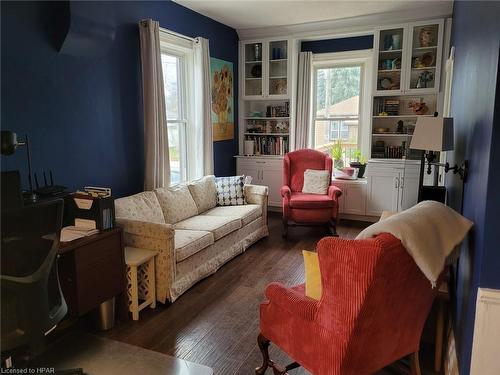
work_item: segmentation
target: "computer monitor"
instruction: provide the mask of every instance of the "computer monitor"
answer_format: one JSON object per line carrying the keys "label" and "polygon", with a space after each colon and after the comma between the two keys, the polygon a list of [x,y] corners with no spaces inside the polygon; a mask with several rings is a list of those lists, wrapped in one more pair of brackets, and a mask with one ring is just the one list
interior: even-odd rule
{"label": "computer monitor", "polygon": [[1,171],[1,210],[4,211],[21,207],[23,206],[23,198],[21,188],[21,181],[19,171],[15,170],[16,171]]}

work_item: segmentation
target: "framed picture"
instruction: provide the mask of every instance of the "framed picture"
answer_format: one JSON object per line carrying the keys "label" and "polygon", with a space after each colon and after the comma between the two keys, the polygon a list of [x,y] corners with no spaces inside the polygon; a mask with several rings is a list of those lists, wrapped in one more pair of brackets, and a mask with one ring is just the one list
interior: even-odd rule
{"label": "framed picture", "polygon": [[233,84],[233,63],[215,58],[211,58],[211,63],[212,107],[211,113],[213,129],[213,141],[232,140],[234,137],[234,107]]}

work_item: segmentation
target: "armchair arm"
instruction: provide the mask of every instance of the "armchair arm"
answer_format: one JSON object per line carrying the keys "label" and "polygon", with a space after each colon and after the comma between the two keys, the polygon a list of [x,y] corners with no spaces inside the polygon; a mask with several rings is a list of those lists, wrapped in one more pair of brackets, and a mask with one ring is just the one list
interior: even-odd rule
{"label": "armchair arm", "polygon": [[293,289],[285,287],[283,284],[275,282],[269,284],[265,290],[265,294],[270,303],[275,303],[292,314],[297,315],[306,320],[314,321],[318,308],[319,302],[310,298],[299,292]]}
{"label": "armchair arm", "polygon": [[169,292],[175,278],[175,247],[174,240],[175,232],[172,225],[159,223],[148,222],[123,218],[116,218],[117,225],[123,228],[125,246],[141,248],[159,252],[155,258],[156,274],[156,290],[157,300],[163,303],[168,299],[173,299]]}
{"label": "armchair arm", "polygon": [[280,192],[282,197],[287,199],[289,200],[291,196],[291,191],[290,187],[285,185],[286,186],[282,186]]}
{"label": "armchair arm", "polygon": [[336,186],[334,185],[330,185],[328,189],[328,193],[327,193],[330,198],[334,198],[338,199],[342,194],[342,190]]}

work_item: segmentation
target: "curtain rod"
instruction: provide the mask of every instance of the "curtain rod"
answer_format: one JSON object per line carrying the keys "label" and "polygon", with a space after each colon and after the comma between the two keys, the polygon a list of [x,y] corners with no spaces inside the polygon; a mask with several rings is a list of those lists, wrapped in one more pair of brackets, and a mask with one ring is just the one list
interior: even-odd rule
{"label": "curtain rod", "polygon": [[164,32],[172,35],[177,37],[185,39],[189,41],[195,42],[198,41],[194,38],[189,37],[184,35],[167,29],[160,27],[159,26],[159,30],[162,32]]}
{"label": "curtain rod", "polygon": [[[192,38],[187,36],[170,30],[160,27],[159,28],[160,31],[177,37],[193,42],[197,42],[197,40],[196,38]],[[142,25],[140,26],[144,26],[146,25],[148,20],[145,19],[138,22]]]}

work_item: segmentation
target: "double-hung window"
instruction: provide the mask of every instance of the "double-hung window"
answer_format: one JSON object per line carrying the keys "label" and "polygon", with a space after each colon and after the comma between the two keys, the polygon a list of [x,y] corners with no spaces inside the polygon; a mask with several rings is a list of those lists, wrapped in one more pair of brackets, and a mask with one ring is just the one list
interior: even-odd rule
{"label": "double-hung window", "polygon": [[193,167],[192,162],[188,156],[192,151],[191,139],[190,135],[194,130],[193,102],[194,90],[192,79],[193,71],[193,49],[192,42],[160,33],[161,56],[167,121],[170,167],[170,184],[174,184],[188,180],[190,175],[190,171]]}
{"label": "double-hung window", "polygon": [[367,82],[366,71],[367,60],[365,56],[361,57],[339,58],[335,53],[319,57],[315,56],[313,84],[313,117],[310,131],[312,147],[327,152],[334,144],[341,142],[343,150],[343,157],[346,162],[350,162],[354,150],[359,149],[363,151],[362,133],[368,114],[367,108],[368,98],[366,87]]}

